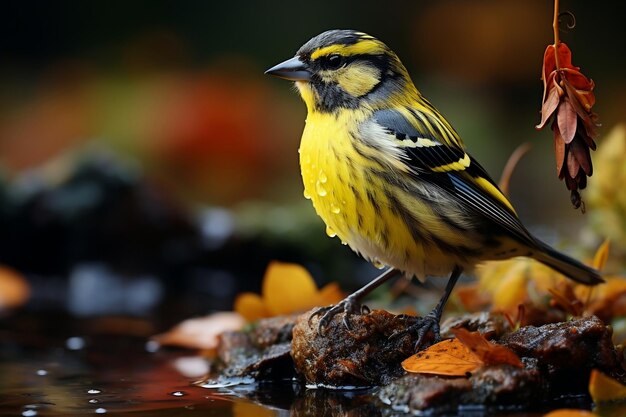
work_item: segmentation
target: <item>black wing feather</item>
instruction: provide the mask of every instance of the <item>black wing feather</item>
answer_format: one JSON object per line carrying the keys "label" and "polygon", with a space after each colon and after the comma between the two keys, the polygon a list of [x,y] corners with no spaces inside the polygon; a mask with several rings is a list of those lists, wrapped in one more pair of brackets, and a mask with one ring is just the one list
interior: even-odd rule
{"label": "black wing feather", "polygon": [[449,146],[436,140],[426,132],[420,131],[417,126],[422,126],[416,119],[415,124],[405,118],[403,114],[393,109],[376,111],[373,116],[375,121],[386,129],[389,134],[395,137],[426,138],[436,142],[435,146],[405,147],[407,162],[414,170],[416,176],[423,180],[427,179],[432,183],[447,191],[452,197],[476,213],[485,217],[492,222],[499,225],[512,234],[521,241],[533,246],[538,244],[521,223],[514,212],[497,198],[478,185],[472,178],[483,178],[497,188],[497,185],[483,168],[469,154],[470,164],[462,170],[450,170],[438,173],[436,169],[456,162],[465,157],[466,153],[464,149],[454,146]]}

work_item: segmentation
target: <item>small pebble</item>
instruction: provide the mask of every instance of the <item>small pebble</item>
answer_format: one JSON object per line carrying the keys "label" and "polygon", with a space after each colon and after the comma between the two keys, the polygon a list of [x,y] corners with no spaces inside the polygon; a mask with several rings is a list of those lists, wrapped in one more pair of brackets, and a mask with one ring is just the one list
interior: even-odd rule
{"label": "small pebble", "polygon": [[180,397],[187,395],[187,393],[183,391],[176,391],[169,393],[173,396]]}
{"label": "small pebble", "polygon": [[95,413],[100,414],[108,413],[106,409],[101,407],[102,408],[97,408],[95,411]]}
{"label": "small pebble", "polygon": [[48,374],[48,371],[44,369],[40,369],[36,371],[36,374],[40,376],[44,376]]}
{"label": "small pebble", "polygon": [[86,392],[89,394],[100,394],[102,391],[98,389],[90,389]]}

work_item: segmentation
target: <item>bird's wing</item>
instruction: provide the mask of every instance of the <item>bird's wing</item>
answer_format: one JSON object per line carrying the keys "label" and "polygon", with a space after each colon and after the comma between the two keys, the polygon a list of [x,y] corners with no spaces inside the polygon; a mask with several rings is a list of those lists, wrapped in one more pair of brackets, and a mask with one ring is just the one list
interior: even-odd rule
{"label": "bird's wing", "polygon": [[428,118],[414,110],[402,108],[379,110],[373,114],[372,119],[385,133],[387,140],[393,141],[394,145],[404,150],[406,163],[418,178],[429,181],[449,192],[453,198],[474,211],[483,215],[506,229],[522,241],[534,246],[535,241],[519,220],[511,204],[481,165],[464,150],[457,136],[451,129],[447,131],[441,125],[438,133]]}

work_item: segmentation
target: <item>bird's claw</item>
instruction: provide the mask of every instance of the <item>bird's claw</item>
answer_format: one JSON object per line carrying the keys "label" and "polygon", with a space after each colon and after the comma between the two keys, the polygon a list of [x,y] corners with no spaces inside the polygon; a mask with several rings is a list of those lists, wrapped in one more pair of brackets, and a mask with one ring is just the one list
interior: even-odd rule
{"label": "bird's claw", "polygon": [[329,325],[333,318],[333,317],[342,312],[344,312],[344,316],[342,322],[346,329],[352,330],[351,326],[349,322],[349,317],[354,314],[359,314],[364,315],[369,314],[371,310],[367,306],[359,304],[358,300],[349,296],[335,305],[327,306],[318,308],[310,315],[308,321],[310,327],[312,324],[312,319],[317,316],[321,316],[318,323],[318,333],[322,334],[325,328]]}
{"label": "bird's claw", "polygon": [[416,322],[403,330],[393,334],[388,338],[393,339],[412,333],[417,335],[417,339],[414,348],[417,353],[424,344],[427,335],[432,331],[433,337],[431,345],[441,341],[440,328],[440,318],[432,312],[425,316],[418,318]]}

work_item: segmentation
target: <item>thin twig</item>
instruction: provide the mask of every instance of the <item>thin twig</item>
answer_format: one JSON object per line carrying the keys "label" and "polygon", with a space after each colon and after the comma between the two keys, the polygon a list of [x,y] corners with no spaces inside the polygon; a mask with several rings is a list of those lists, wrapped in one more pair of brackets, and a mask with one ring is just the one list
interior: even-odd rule
{"label": "thin twig", "polygon": [[553,28],[554,37],[555,57],[555,65],[557,70],[560,69],[558,53],[558,46],[560,42],[559,27],[559,0],[554,0],[554,5]]}
{"label": "thin twig", "polygon": [[503,169],[501,177],[499,182],[499,186],[504,195],[508,197],[509,195],[509,188],[510,180],[515,169],[521,159],[529,152],[532,147],[532,143],[526,142],[517,147],[510,156],[505,165]]}

